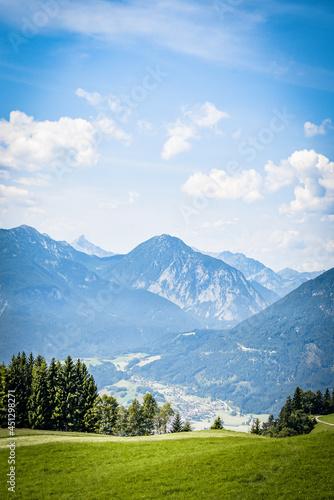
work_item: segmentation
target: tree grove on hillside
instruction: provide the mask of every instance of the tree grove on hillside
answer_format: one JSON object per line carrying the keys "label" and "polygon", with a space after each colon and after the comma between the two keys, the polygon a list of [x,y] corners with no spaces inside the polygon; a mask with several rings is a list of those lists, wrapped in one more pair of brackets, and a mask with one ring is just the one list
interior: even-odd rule
{"label": "tree grove on hillside", "polygon": [[266,435],[272,437],[284,437],[309,433],[314,427],[316,422],[313,415],[334,413],[334,389],[331,396],[328,387],[323,395],[319,389],[316,393],[309,390],[304,392],[300,387],[296,387],[293,397],[288,396],[285,404],[280,411],[279,416],[276,420],[273,415],[269,416],[268,421],[262,424],[262,429],[258,419],[254,420],[250,433]]}
{"label": "tree grove on hillside", "polygon": [[12,391],[15,396],[16,405],[15,410],[15,423],[17,427],[29,427],[35,429],[44,429],[66,431],[70,430],[88,432],[95,432],[98,425],[97,405],[99,398],[96,385],[93,378],[88,372],[86,366],[78,360],[75,365],[69,355],[63,364],[53,358],[48,366],[43,356],[37,356],[35,360],[31,353],[28,359],[24,353],[13,356],[8,368],[2,363],[0,372],[1,384],[6,397],[1,397],[0,423],[2,427],[7,425],[7,392]]}
{"label": "tree grove on hillside", "polygon": [[[34,429],[85,432],[94,432],[122,436],[149,435],[155,433],[167,432],[167,426],[175,412],[168,401],[160,407],[150,392],[144,396],[142,405],[135,397],[128,408],[119,405],[115,397],[106,395],[99,397],[93,376],[89,374],[86,365],[78,359],[75,363],[69,355],[63,363],[52,359],[48,366],[43,356],[37,356],[35,360],[31,353],[28,359],[24,352],[13,357],[8,367],[3,362],[0,366],[0,427],[7,427],[7,397],[8,391],[14,391],[16,402],[16,427],[29,427]],[[185,430],[191,430],[190,423]]]}

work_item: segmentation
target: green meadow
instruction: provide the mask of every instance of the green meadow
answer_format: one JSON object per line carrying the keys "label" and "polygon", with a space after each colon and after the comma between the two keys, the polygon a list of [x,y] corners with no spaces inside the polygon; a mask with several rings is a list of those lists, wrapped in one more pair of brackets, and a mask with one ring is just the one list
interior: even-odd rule
{"label": "green meadow", "polygon": [[[218,500],[237,499],[309,499],[326,500],[334,498],[334,427],[319,422],[315,429],[308,435],[277,439],[230,431],[203,431],[142,437],[124,438],[78,433],[67,433],[21,429],[16,431],[16,494],[7,491],[6,475],[9,471],[8,458],[8,431],[4,428],[0,432],[1,482],[1,497],[29,500],[49,499],[92,500],[107,499],[120,500],[155,499],[214,499]],[[324,417],[328,422],[332,422],[334,415]]]}

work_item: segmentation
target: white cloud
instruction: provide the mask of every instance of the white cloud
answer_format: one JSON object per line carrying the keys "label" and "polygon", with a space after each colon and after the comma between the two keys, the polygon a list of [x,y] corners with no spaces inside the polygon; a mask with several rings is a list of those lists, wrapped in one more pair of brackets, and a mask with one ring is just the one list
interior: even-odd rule
{"label": "white cloud", "polygon": [[132,136],[121,129],[114,120],[101,115],[96,119],[93,123],[97,131],[102,133],[105,138],[110,140],[115,139],[119,141],[124,143],[126,146],[130,145]]}
{"label": "white cloud", "polygon": [[[252,40],[247,34],[250,30],[262,22],[261,16],[252,14],[240,9],[235,9],[235,13],[240,15],[232,18],[228,24],[224,23],[224,30],[221,29],[221,20],[211,5],[209,10],[198,2],[180,1],[162,1],[148,0],[144,2],[137,0],[131,0],[127,2],[111,2],[104,0],[73,0],[60,7],[57,15],[49,18],[47,29],[65,30],[69,32],[87,36],[100,40],[104,43],[113,42],[128,44],[132,41],[151,40],[154,45],[166,47],[167,49],[211,60],[216,59],[234,62],[246,53]],[[36,0],[25,1],[13,0],[19,7],[14,8],[10,5],[4,6],[4,14],[18,24],[17,11],[31,19],[40,6]]]}
{"label": "white cloud", "polygon": [[316,125],[310,122],[305,122],[304,127],[305,136],[308,137],[313,137],[317,135],[325,135],[328,128],[333,128],[331,125],[331,119],[327,118],[327,119],[323,120],[321,124],[320,125]]}
{"label": "white cloud", "polygon": [[0,142],[4,144],[0,146],[0,164],[16,170],[26,170],[32,172],[44,169],[48,170],[54,168],[55,164],[64,164],[78,168],[90,166],[97,163],[98,157],[94,136],[95,130],[92,124],[82,119],[73,119],[65,116],[56,121],[36,121],[31,117],[20,111],[11,111],[9,121],[0,120]]}
{"label": "white cloud", "polygon": [[75,94],[79,97],[86,99],[89,104],[93,106],[97,106],[103,102],[103,98],[99,93],[95,92],[90,93],[80,88],[78,88],[75,92]]}
{"label": "white cloud", "polygon": [[22,177],[14,181],[17,183],[26,186],[30,186],[45,187],[50,185],[50,176],[42,175],[41,174],[37,177],[38,176],[30,177]]}
{"label": "white cloud", "polygon": [[202,105],[197,105],[191,110],[184,112],[184,116],[189,117],[191,123],[200,128],[212,127],[216,125],[220,120],[225,118],[229,118],[229,114],[221,111],[216,108],[215,105],[209,102],[206,102]]}
{"label": "white cloud", "polygon": [[236,217],[235,219],[226,221],[220,220],[212,222],[206,222],[201,225],[201,228],[215,228],[220,227],[226,225],[232,225],[237,224],[238,220]]}
{"label": "white cloud", "polygon": [[264,168],[267,173],[266,182],[266,187],[269,192],[275,192],[285,186],[291,185],[291,184],[295,178],[295,171],[291,167],[289,160],[282,160],[279,166],[275,166],[273,162],[270,159]]}
{"label": "white cloud", "polygon": [[26,209],[25,214],[27,216],[34,216],[43,215],[47,213],[47,211],[43,209],[36,207],[30,207]]}
{"label": "white cloud", "polygon": [[62,117],[57,121],[35,121],[33,117],[19,111],[11,111],[9,121],[2,119],[0,123],[0,164],[8,168],[33,172],[44,170],[52,170],[58,165],[64,165],[71,168],[85,168],[96,164],[99,157],[97,149],[99,140],[98,133],[102,133],[106,139],[117,139],[129,145],[130,136],[121,130],[114,121],[106,118],[99,118],[93,123],[80,118],[73,119],[68,117]]}
{"label": "white cloud", "polygon": [[167,160],[183,152],[190,150],[192,146],[190,141],[201,139],[200,131],[205,128],[213,130],[216,134],[220,135],[221,132],[216,129],[217,124],[222,120],[229,117],[228,113],[218,110],[213,103],[206,102],[202,105],[198,105],[189,111],[184,110],[182,118],[178,118],[176,122],[168,124],[167,129],[167,134],[168,138],[163,147],[161,154],[162,159]]}
{"label": "white cloud", "polygon": [[262,184],[262,176],[253,169],[249,170],[245,170],[233,176],[228,176],[224,170],[212,169],[209,175],[198,172],[190,176],[182,188],[188,195],[194,197],[203,196],[214,199],[234,200],[241,199],[249,203],[253,202],[262,198],[260,191]]}
{"label": "white cloud", "polygon": [[267,173],[266,186],[269,192],[276,191],[285,185],[297,184],[294,189],[295,199],[289,204],[282,205],[279,212],[288,214],[303,213],[332,213],[334,206],[334,162],[330,162],[329,159],[313,150],[295,151],[287,160],[282,160],[279,166],[275,166],[271,161],[264,167]]}
{"label": "white cloud", "polygon": [[33,203],[29,198],[29,191],[26,189],[19,188],[15,186],[7,186],[0,183],[0,205],[7,205],[13,203],[20,205],[30,205]]}
{"label": "white cloud", "polygon": [[118,96],[111,94],[104,96],[101,95],[97,92],[88,92],[83,89],[79,88],[74,92],[77,96],[85,98],[90,105],[96,108],[99,112],[101,117],[107,117],[110,111],[116,115],[118,120],[124,123],[127,122],[132,113],[132,110],[130,106],[125,100],[125,96]]}

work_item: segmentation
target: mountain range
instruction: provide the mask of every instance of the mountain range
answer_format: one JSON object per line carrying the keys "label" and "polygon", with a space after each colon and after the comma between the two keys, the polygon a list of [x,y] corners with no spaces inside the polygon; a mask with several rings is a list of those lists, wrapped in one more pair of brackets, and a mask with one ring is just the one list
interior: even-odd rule
{"label": "mountain range", "polygon": [[246,257],[243,253],[233,253],[228,251],[224,251],[219,253],[209,253],[215,258],[220,259],[239,270],[243,273],[247,280],[249,280],[255,288],[260,285],[258,289],[260,294],[262,290],[262,296],[266,293],[263,289],[270,290],[266,298],[273,302],[286,295],[303,283],[318,276],[324,272],[324,270],[316,272],[306,272],[300,273],[291,269],[283,269],[277,273],[260,262],[254,259]]}
{"label": "mountain range", "polygon": [[144,377],[186,386],[198,395],[205,396],[211,395],[215,399],[229,399],[245,411],[250,412],[274,412],[279,410],[288,394],[292,394],[296,386],[315,391],[334,387],[334,268],[303,284],[297,289],[263,311],[242,322],[232,329],[219,332],[215,330],[196,330],[188,334],[169,335],[155,345],[151,346],[150,353],[157,360],[141,367],[133,367],[132,371]]}
{"label": "mountain range", "polygon": [[[58,242],[28,226],[0,230],[0,347],[3,360],[8,362],[13,354],[23,350],[41,354],[48,358],[65,356],[110,358],[121,352],[146,352],[161,358],[140,367],[133,363],[132,370],[148,377],[184,385],[198,394],[230,400],[247,411],[272,410],[282,403],[282,398],[298,384],[314,389],[333,384],[334,278],[332,269],[316,277],[317,273],[301,273],[288,269],[276,273],[262,264],[241,254],[221,253],[215,257],[194,250],[178,238],[167,235],[156,236],[141,244],[125,255],[97,256],[103,250],[81,238],[85,252],[79,251],[66,242]],[[278,296],[299,285],[296,289],[280,300]]]}
{"label": "mountain range", "polygon": [[8,361],[13,354],[23,350],[37,352],[49,357],[66,355],[69,351],[78,356],[113,354],[118,350],[142,345],[169,331],[182,330],[200,325],[177,306],[165,299],[148,291],[126,288],[117,282],[103,279],[95,270],[102,271],[105,265],[109,271],[118,261],[118,256],[101,259],[75,250],[67,242],[57,242],[27,226],[22,226],[9,230],[0,230],[0,314],[0,348],[3,358]]}
{"label": "mountain range", "polygon": [[199,321],[203,326],[216,327],[220,326],[229,327],[257,312],[263,310],[268,304],[264,298],[259,294],[245,278],[241,272],[222,261],[195,251],[178,238],[167,235],[163,235],[153,238],[141,244],[125,256],[111,272],[131,288],[146,290],[158,295],[174,303],[189,315]]}

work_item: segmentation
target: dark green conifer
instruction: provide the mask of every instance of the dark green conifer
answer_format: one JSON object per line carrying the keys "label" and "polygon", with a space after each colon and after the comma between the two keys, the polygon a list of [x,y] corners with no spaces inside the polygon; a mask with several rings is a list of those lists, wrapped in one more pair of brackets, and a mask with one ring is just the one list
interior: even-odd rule
{"label": "dark green conifer", "polygon": [[220,430],[224,428],[223,426],[223,422],[221,418],[220,417],[219,415],[215,420],[212,426],[211,425],[211,429],[215,429]]}
{"label": "dark green conifer", "polygon": [[173,433],[178,432],[182,432],[183,428],[183,425],[180,414],[181,413],[177,412],[174,419],[172,423],[171,431],[169,432]]}
{"label": "dark green conifer", "polygon": [[31,393],[29,400],[29,410],[28,414],[30,427],[34,429],[49,429],[48,414],[48,398],[47,375],[47,365],[45,361],[42,357],[36,358],[36,364],[33,368],[32,374]]}
{"label": "dark green conifer", "polygon": [[301,410],[302,410],[302,400],[303,392],[301,388],[297,386],[295,390],[294,395],[292,401],[292,407],[294,411]]}

